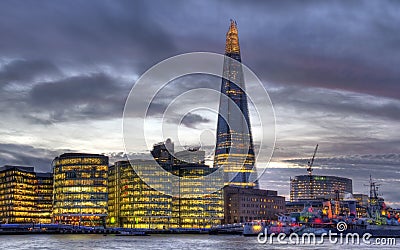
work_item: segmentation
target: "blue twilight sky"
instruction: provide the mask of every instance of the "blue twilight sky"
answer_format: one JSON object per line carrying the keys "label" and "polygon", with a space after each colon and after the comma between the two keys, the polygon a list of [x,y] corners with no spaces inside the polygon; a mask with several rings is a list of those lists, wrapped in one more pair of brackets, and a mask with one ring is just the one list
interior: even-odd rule
{"label": "blue twilight sky", "polygon": [[[395,1],[80,1],[0,1],[0,140],[0,164],[34,165],[38,171],[49,171],[51,159],[62,152],[75,151],[106,153],[114,160],[123,158],[122,113],[127,94],[139,76],[156,63],[178,54],[197,51],[223,53],[226,32],[231,18],[237,20],[243,62],[259,76],[270,95],[276,113],[276,149],[270,165],[260,182],[264,188],[277,189],[282,195],[288,195],[289,176],[305,174],[306,158],[310,157],[316,144],[321,145],[317,156],[315,174],[347,176],[354,179],[354,191],[367,193],[366,185],[370,174],[383,184],[381,190],[386,200],[400,208],[400,137],[399,133],[400,113],[400,3]],[[202,111],[182,116],[177,105],[165,123],[177,124],[182,138],[171,138],[179,144],[200,144],[212,153],[216,123],[216,113]],[[188,76],[175,81],[159,95],[150,117],[156,125],[162,112],[175,93],[199,87],[219,88],[220,80],[212,77]],[[148,148],[139,145],[129,152],[143,158],[148,152]],[[254,113],[252,119],[256,147],[259,143]],[[265,166],[269,157],[259,156],[258,166]],[[150,137],[152,143],[164,138]],[[199,97],[199,102],[208,101]]]}

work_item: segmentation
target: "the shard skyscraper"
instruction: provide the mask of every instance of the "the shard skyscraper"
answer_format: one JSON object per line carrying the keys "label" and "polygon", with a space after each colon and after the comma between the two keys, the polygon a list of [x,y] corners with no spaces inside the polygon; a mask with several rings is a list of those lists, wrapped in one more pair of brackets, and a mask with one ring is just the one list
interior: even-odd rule
{"label": "the shard skyscraper", "polygon": [[238,34],[237,25],[235,21],[231,20],[230,27],[226,35],[226,40],[225,57],[223,71],[223,77],[221,87],[221,94],[218,119],[216,145],[214,163],[214,167],[224,167],[224,179],[225,185],[249,188],[258,187],[258,182],[249,180],[252,173],[256,174],[254,166],[255,160],[253,141],[251,130],[249,115],[247,98],[245,90],[245,85],[242,67]]}

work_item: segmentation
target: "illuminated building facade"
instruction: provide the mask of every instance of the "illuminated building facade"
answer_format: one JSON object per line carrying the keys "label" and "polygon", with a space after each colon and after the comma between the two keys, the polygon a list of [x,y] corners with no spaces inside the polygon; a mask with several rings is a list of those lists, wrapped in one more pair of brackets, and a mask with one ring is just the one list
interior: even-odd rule
{"label": "illuminated building facade", "polygon": [[367,217],[368,215],[367,210],[369,203],[369,199],[368,195],[362,194],[353,194],[353,196],[356,201],[357,216],[360,217]]}
{"label": "illuminated building facade", "polygon": [[36,173],[36,198],[37,196],[36,205],[36,213],[38,213],[39,218],[39,222],[44,223],[51,223],[51,218],[53,206],[53,173]]}
{"label": "illuminated building facade", "polygon": [[[109,201],[108,199],[109,216],[107,222],[108,225],[114,227],[134,228],[149,229],[167,229],[171,227],[172,213],[172,197],[161,193],[148,186],[135,172],[129,161],[120,161],[109,167]],[[136,160],[131,163],[143,169],[155,164],[155,161],[143,160]],[[159,185],[170,185],[165,175],[157,176],[152,175],[153,180],[158,180]]]}
{"label": "illuminated building facade", "polygon": [[224,224],[241,223],[256,220],[270,220],[277,219],[277,214],[286,212],[285,203],[285,198],[282,196],[278,196],[277,191],[269,190],[255,189],[227,186],[223,188],[224,198]]}
{"label": "illuminated building facade", "polygon": [[215,173],[212,177],[204,178],[202,177],[209,175],[215,171],[215,169],[203,164],[188,164],[175,165],[173,169],[173,174],[180,176],[181,178],[178,184],[179,193],[179,197],[172,197],[173,205],[173,223],[175,227],[182,228],[211,228],[212,226],[221,224],[224,215],[223,212],[223,201],[222,190],[213,193],[214,190],[203,190],[207,187],[212,187],[219,186],[223,179]]}
{"label": "illuminated building facade", "polygon": [[340,177],[334,176],[320,176],[314,175],[311,177],[308,175],[302,175],[300,176],[296,176],[290,180],[290,201],[310,200],[317,199],[335,199],[336,196],[336,192],[339,192],[340,198],[343,199],[344,195],[350,193],[351,195],[353,191],[352,186],[352,180],[347,178]]}
{"label": "illuminated building facade", "polygon": [[[156,162],[147,160],[134,160],[132,161],[119,161],[109,168],[109,193],[108,208],[109,216],[107,222],[108,226],[130,228],[155,229],[190,228],[210,228],[211,226],[220,224],[223,217],[223,200],[221,191],[214,193],[203,195],[201,190],[204,186],[204,181],[211,181],[222,182],[222,176],[218,178],[205,179],[201,178],[214,170],[203,164],[180,164],[172,167],[171,173],[184,177],[177,183],[171,184],[165,172],[154,172],[149,174],[153,184],[166,186],[167,185],[177,189],[181,198],[163,194],[147,185],[145,180],[141,179],[134,170],[135,168],[150,169]],[[135,164],[133,168],[131,164]]]}
{"label": "illuminated building facade", "polygon": [[66,153],[55,158],[52,163],[54,179],[53,200],[53,219],[55,223],[59,223],[76,225],[95,226],[104,226],[107,213],[107,199],[108,157],[103,155],[94,154],[72,153]]}
{"label": "illuminated building facade", "polygon": [[368,195],[362,194],[353,194],[354,199],[356,199],[357,203],[357,205],[365,207],[367,207],[369,202],[369,199]]}
{"label": "illuminated building facade", "polygon": [[11,166],[5,166],[0,169],[0,223],[51,223],[52,201],[53,178],[51,173],[35,173],[33,167]]}
{"label": "illuminated building facade", "polygon": [[249,181],[250,174],[254,171],[254,165],[255,161],[253,141],[251,130],[246,92],[245,91],[245,85],[242,68],[237,26],[235,21],[231,21],[230,27],[226,37],[226,41],[225,56],[234,60],[224,60],[223,77],[221,87],[221,97],[219,107],[215,156],[214,161],[214,167],[224,167],[225,176],[224,181],[226,185],[245,187],[257,187],[258,183]]}

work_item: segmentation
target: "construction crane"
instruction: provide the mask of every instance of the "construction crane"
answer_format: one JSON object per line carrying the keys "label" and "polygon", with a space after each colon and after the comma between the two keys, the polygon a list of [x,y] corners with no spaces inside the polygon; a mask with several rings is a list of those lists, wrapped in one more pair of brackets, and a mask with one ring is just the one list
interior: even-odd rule
{"label": "construction crane", "polygon": [[312,168],[315,158],[318,148],[318,144],[317,144],[314,151],[312,158],[308,161],[308,167],[307,169],[309,176],[312,176],[312,173],[313,169]]}
{"label": "construction crane", "polygon": [[308,162],[307,166],[308,166],[307,170],[309,175],[309,197],[310,199],[314,199],[315,198],[314,195],[313,178],[312,173],[313,169],[312,168],[315,158],[318,148],[318,143],[316,146],[312,157]]}

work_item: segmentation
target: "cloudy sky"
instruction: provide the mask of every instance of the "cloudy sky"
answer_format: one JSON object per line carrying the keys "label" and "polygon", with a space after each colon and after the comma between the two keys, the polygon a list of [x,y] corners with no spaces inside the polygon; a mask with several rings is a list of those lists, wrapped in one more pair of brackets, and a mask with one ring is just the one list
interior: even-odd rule
{"label": "cloudy sky", "polygon": [[[226,34],[231,17],[237,21],[243,62],[257,74],[268,91],[275,110],[276,120],[276,148],[267,172],[260,181],[264,188],[277,189],[282,195],[288,195],[289,176],[306,174],[305,166],[317,142],[320,146],[315,165],[315,174],[347,176],[353,178],[354,191],[366,193],[370,173],[383,184],[381,190],[386,200],[395,206],[400,207],[400,195],[397,191],[400,186],[400,28],[400,3],[394,1],[157,1],[0,1],[0,133],[0,164],[34,165],[38,171],[49,171],[51,159],[63,152],[76,151],[105,153],[118,160],[123,154],[122,117],[125,101],[131,88],[142,73],[160,61],[179,54],[200,51],[223,53]],[[183,144],[199,144],[212,149],[217,115],[211,112],[192,113],[182,117],[177,104],[175,109],[164,121],[169,124],[177,124],[184,138],[171,138]],[[156,122],[168,102],[181,93],[194,88],[205,87],[218,90],[220,81],[212,77],[186,76],[173,82],[162,91],[148,117]],[[139,144],[128,153],[143,156],[149,149]],[[257,134],[259,124],[253,114],[252,119],[256,145],[260,143]],[[265,166],[269,157],[260,156],[258,166]],[[153,143],[163,138],[148,138]],[[199,97],[199,103],[208,101]]]}

